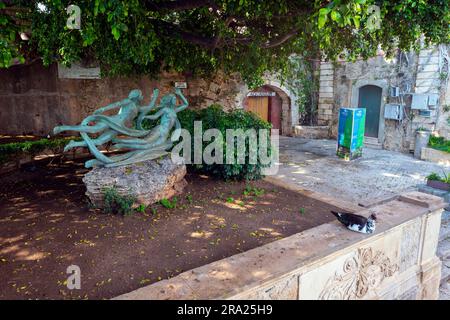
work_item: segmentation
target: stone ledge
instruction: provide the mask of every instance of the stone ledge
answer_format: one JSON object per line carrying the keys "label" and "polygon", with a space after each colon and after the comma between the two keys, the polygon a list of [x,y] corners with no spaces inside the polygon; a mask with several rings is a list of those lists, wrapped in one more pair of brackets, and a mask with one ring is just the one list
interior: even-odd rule
{"label": "stone ledge", "polygon": [[450,166],[450,153],[445,152],[438,150],[432,148],[424,147],[421,152],[421,160],[423,160],[437,163],[442,165],[449,166]]}
{"label": "stone ledge", "polygon": [[310,139],[328,139],[329,137],[329,127],[327,126],[305,126],[301,125],[299,126],[295,126],[294,129],[294,136],[299,137]]}
{"label": "stone ledge", "polygon": [[[161,281],[115,298],[119,300],[138,299],[268,299],[324,299],[331,298],[354,299],[377,299],[402,297],[411,287],[417,287],[417,291],[413,298],[437,298],[437,291],[439,286],[440,264],[435,252],[426,252],[425,256],[422,250],[435,250],[437,239],[433,234],[439,230],[440,214],[444,203],[439,198],[414,192],[402,195],[403,201],[396,199],[358,213],[366,216],[375,212],[379,218],[376,232],[370,236],[351,232],[337,222],[328,223],[248,251],[209,264],[183,273],[171,279]],[[362,277],[378,276],[376,283],[358,282],[359,273],[363,273]],[[348,290],[336,291],[348,282],[357,286]],[[429,208],[435,209],[431,214]]]}

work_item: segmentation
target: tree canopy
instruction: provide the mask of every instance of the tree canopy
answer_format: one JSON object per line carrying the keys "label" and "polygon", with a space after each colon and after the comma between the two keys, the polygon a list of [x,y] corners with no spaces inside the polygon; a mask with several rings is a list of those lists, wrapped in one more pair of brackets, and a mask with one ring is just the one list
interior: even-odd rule
{"label": "tree canopy", "polygon": [[[265,71],[282,71],[288,68],[288,57],[293,54],[308,58],[323,58],[334,59],[342,55],[349,59],[360,57],[366,58],[375,55],[379,46],[390,55],[395,49],[408,50],[418,46],[419,38],[427,44],[450,43],[450,5],[448,0],[403,0],[387,1],[365,0],[275,0],[271,1],[249,0],[45,0],[36,1],[3,0],[0,4],[0,67],[7,67],[18,61],[23,63],[41,57],[46,66],[56,61],[67,64],[77,61],[94,61],[100,64],[103,73],[107,75],[158,74],[162,68],[201,76],[210,74],[220,69],[227,73],[240,72],[246,82],[252,85],[258,84]],[[72,3],[80,8],[81,29],[72,29],[67,26],[68,15],[67,8]]]}

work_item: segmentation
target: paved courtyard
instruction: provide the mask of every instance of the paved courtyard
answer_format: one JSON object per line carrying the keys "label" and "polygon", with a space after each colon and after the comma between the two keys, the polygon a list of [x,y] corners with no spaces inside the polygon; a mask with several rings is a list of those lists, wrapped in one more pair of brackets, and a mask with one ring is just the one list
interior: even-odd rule
{"label": "paved courtyard", "polygon": [[336,140],[315,140],[287,137],[280,137],[280,166],[277,178],[297,185],[306,189],[322,193],[346,201],[357,203],[373,200],[416,188],[417,185],[425,183],[425,177],[432,172],[442,173],[450,171],[450,167],[440,165],[415,159],[410,155],[386,150],[364,149],[362,158],[352,161],[344,161],[336,156]]}
{"label": "paved courtyard", "polygon": [[[352,161],[344,161],[336,156],[336,140],[315,140],[287,137],[280,137],[280,167],[278,173],[275,177],[289,184],[293,184],[305,189],[321,193],[337,199],[355,204],[362,203],[369,203],[378,199],[410,190],[416,189],[418,184],[424,184],[426,176],[433,172],[441,173],[450,172],[450,168],[440,165],[415,159],[412,155],[404,154],[386,150],[364,149],[362,158]],[[450,257],[450,212],[444,212],[442,222],[438,256],[443,260],[440,299],[445,300],[450,300]]]}

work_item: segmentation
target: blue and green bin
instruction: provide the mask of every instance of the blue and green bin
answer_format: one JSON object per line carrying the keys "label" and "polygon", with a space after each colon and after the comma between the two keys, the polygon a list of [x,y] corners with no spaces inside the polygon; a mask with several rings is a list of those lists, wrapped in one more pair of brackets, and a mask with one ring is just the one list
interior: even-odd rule
{"label": "blue and green bin", "polygon": [[338,140],[337,153],[338,156],[346,160],[353,160],[362,156],[362,152],[364,141],[365,128],[366,110],[365,108],[341,108],[339,115]]}

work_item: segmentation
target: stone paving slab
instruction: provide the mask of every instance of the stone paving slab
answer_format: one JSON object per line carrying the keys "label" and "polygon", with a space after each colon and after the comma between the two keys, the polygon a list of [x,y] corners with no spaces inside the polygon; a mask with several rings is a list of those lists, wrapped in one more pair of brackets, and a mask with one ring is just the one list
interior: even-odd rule
{"label": "stone paving slab", "polygon": [[[389,199],[403,192],[420,189],[420,191],[435,195],[442,196],[433,190],[426,190],[425,181],[427,176],[433,172],[439,173],[450,171],[450,166],[418,160],[411,155],[385,150],[379,150],[364,148],[362,158],[352,161],[344,161],[336,156],[336,141],[323,139],[316,140],[300,138],[280,137],[280,168],[278,174],[270,179],[277,179],[282,183],[336,198],[343,202],[358,204],[369,209],[372,203],[379,203],[380,199]],[[440,234],[439,255],[447,256],[450,239],[450,212],[444,211],[442,218],[442,224]],[[442,274],[441,299],[450,300],[450,286],[448,282],[450,278],[450,260],[443,257]],[[446,202],[450,200],[448,195],[442,195]]]}
{"label": "stone paving slab", "polygon": [[301,138],[285,137],[280,137],[280,168],[276,178],[295,184],[305,189],[323,193],[347,201],[358,203],[366,202],[372,199],[377,199],[416,189],[418,184],[424,184],[426,176],[433,172],[449,171],[450,167],[415,159],[411,155],[385,150],[364,149],[362,158],[352,161],[344,161],[336,156],[336,140],[310,140]]}

